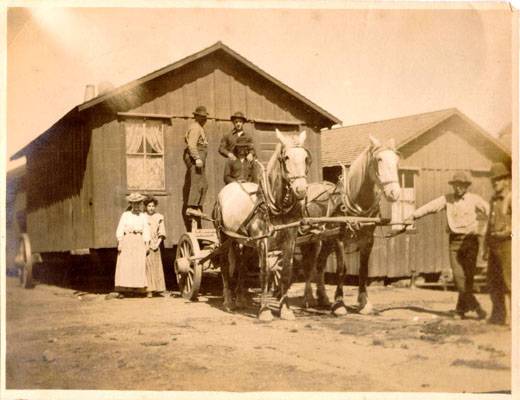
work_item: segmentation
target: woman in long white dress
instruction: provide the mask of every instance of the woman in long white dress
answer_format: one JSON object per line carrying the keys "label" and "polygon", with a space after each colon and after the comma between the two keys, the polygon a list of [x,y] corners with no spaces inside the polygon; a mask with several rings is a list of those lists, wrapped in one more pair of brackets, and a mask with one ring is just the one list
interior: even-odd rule
{"label": "woman in long white dress", "polygon": [[132,209],[123,212],[116,231],[116,235],[118,243],[118,254],[115,275],[115,290],[120,293],[119,297],[122,297],[121,292],[130,291],[144,291],[147,285],[146,271],[145,267],[146,263],[146,255],[150,240],[150,234],[148,221],[146,215],[142,213],[143,201],[145,197],[138,193],[133,193],[126,197]]}
{"label": "woman in long white dress", "polygon": [[144,200],[145,212],[148,218],[151,239],[150,241],[149,250],[146,259],[147,293],[147,297],[153,297],[153,294],[159,294],[166,291],[163,267],[161,256],[160,247],[161,242],[165,239],[166,235],[164,221],[164,217],[160,213],[156,212],[156,207],[158,202],[155,198],[150,196]]}

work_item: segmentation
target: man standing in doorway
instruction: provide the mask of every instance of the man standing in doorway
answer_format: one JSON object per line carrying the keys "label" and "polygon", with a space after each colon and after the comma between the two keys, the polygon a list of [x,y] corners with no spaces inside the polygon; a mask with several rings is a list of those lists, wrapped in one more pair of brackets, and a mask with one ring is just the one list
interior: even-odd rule
{"label": "man standing in doorway", "polygon": [[203,128],[207,120],[208,114],[204,106],[199,106],[193,113],[195,121],[189,127],[185,135],[186,147],[184,151],[183,158],[187,168],[183,193],[183,207],[182,211],[184,223],[188,231],[192,231],[192,220],[195,219],[198,228],[201,228],[201,219],[186,214],[191,211],[202,211],[205,195],[207,191],[208,185],[205,172],[208,142]]}
{"label": "man standing in doorway", "polygon": [[512,215],[512,198],[510,184],[511,174],[505,165],[501,163],[492,164],[491,171],[491,181],[495,192],[491,200],[490,207],[490,215],[486,239],[489,249],[487,277],[489,290],[492,303],[492,311],[488,323],[502,325],[507,324],[507,314],[505,298],[508,296],[510,306],[511,294],[511,278],[512,274],[511,263]]}
{"label": "man standing in doorway", "polygon": [[450,263],[456,287],[459,293],[454,318],[464,320],[466,312],[475,311],[479,319],[484,319],[486,315],[473,293],[473,286],[477,257],[479,249],[478,233],[478,223],[479,216],[485,217],[489,216],[489,205],[480,196],[467,192],[471,182],[464,172],[456,172],[449,183],[453,188],[453,193],[447,194],[433,200],[414,211],[410,219],[412,220],[421,218],[426,215],[446,209],[447,222],[449,233],[449,243]]}
{"label": "man standing in doorway", "polygon": [[234,153],[235,146],[238,138],[242,138],[241,140],[248,143],[247,161],[251,162],[255,155],[255,149],[253,136],[249,133],[244,131],[244,124],[247,120],[245,116],[242,112],[238,111],[233,114],[230,118],[233,125],[233,129],[222,137],[220,145],[218,150],[221,155],[233,161],[237,159]]}

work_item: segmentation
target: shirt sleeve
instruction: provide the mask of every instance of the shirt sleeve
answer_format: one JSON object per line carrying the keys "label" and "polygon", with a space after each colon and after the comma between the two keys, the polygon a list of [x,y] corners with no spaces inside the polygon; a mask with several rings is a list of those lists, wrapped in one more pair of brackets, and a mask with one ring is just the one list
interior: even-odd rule
{"label": "shirt sleeve", "polygon": [[446,207],[446,196],[441,196],[425,204],[419,208],[414,211],[412,215],[416,220],[428,214],[435,213],[442,210]]}
{"label": "shirt sleeve", "polygon": [[254,157],[257,157],[257,149],[256,142],[253,135],[251,134],[249,134],[250,141],[250,145],[249,147],[250,153],[252,153]]}
{"label": "shirt sleeve", "polygon": [[121,215],[116,231],[116,237],[118,241],[122,240],[122,239],[124,235],[125,215],[125,212]]}
{"label": "shirt sleeve", "polygon": [[228,158],[229,156],[230,151],[229,148],[229,142],[228,135],[230,134],[225,134],[222,138],[219,147],[218,152],[224,157]]}
{"label": "shirt sleeve", "polygon": [[164,221],[164,217],[161,215],[158,220],[158,237],[166,238],[166,233]]}
{"label": "shirt sleeve", "polygon": [[232,174],[231,162],[227,162],[225,166],[224,176],[224,180],[225,184],[228,184],[234,181]]}
{"label": "shirt sleeve", "polygon": [[487,202],[479,196],[475,194],[475,204],[476,210],[482,214],[487,218],[489,216],[490,212],[490,206],[488,202]]}
{"label": "shirt sleeve", "polygon": [[200,134],[200,130],[196,124],[191,124],[186,134],[186,140],[189,153],[194,159],[199,159],[200,157],[197,149],[197,145],[199,138]]}

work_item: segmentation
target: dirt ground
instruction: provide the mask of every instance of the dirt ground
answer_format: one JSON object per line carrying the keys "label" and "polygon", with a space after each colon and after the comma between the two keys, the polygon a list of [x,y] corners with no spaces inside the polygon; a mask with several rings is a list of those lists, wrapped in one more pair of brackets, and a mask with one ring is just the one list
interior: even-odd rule
{"label": "dirt ground", "polygon": [[[369,294],[378,314],[367,316],[352,313],[337,319],[324,310],[301,310],[303,284],[296,283],[289,293],[298,319],[289,322],[276,319],[270,323],[259,323],[254,316],[254,302],[246,312],[230,314],[222,311],[218,284],[193,303],[178,297],[106,299],[104,294],[76,292],[72,289],[41,284],[30,290],[22,289],[15,278],[7,278],[7,328],[6,381],[7,389],[56,389],[220,391],[368,391],[481,392],[510,391],[511,330],[507,327],[491,326],[475,319],[456,321],[448,315],[456,300],[456,292],[377,286],[369,286]],[[348,305],[355,305],[356,288],[347,287],[345,300]],[[485,309],[491,310],[488,295],[478,295]],[[327,286],[328,291],[332,297],[333,287]]]}

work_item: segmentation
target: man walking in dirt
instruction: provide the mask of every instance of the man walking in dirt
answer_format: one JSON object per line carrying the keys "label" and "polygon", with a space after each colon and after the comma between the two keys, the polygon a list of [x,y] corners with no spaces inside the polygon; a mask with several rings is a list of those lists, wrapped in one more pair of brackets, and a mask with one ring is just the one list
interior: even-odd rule
{"label": "man walking in dirt", "polygon": [[466,312],[475,311],[479,319],[486,319],[486,313],[481,307],[473,293],[473,286],[477,257],[479,249],[478,228],[479,217],[483,218],[489,216],[489,204],[479,196],[468,192],[471,181],[464,172],[456,172],[449,183],[453,188],[453,192],[435,199],[415,210],[409,218],[409,223],[426,215],[446,209],[447,222],[449,234],[449,243],[450,263],[456,287],[459,293],[454,318],[464,320]]}
{"label": "man walking in dirt", "polygon": [[510,184],[511,174],[505,165],[501,163],[492,164],[490,178],[495,192],[490,203],[490,215],[486,238],[486,242],[489,247],[488,266],[487,274],[489,291],[492,303],[492,311],[488,323],[502,325],[507,324],[507,312],[505,299],[508,295],[510,307],[511,283],[511,250],[512,228],[512,198]]}

